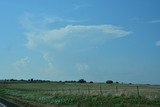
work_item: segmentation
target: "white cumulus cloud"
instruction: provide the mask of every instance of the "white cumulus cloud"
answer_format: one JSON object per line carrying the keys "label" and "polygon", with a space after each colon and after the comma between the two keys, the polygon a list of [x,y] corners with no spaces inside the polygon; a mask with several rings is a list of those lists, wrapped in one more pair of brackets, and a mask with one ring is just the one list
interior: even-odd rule
{"label": "white cumulus cloud", "polygon": [[128,36],[131,32],[126,31],[118,27],[111,25],[67,25],[67,26],[59,28],[60,29],[53,29],[45,31],[33,31],[26,33],[28,42],[27,40],[26,46],[31,49],[33,49],[40,46],[46,46],[54,48],[62,48],[70,43],[70,42],[78,40],[80,44],[84,42],[87,42],[91,44],[93,43],[97,43],[102,42],[106,40],[109,40],[123,37]]}
{"label": "white cumulus cloud", "polygon": [[30,62],[30,61],[29,57],[26,57],[22,58],[16,61],[13,65],[14,70],[17,71],[18,71],[26,69],[26,68]]}
{"label": "white cumulus cloud", "polygon": [[159,47],[160,47],[160,41],[158,41],[154,44]]}
{"label": "white cumulus cloud", "polygon": [[160,23],[160,20],[152,20],[148,22],[152,24],[155,23]]}
{"label": "white cumulus cloud", "polygon": [[[94,51],[93,47],[98,47],[102,44],[110,40],[121,38],[128,36],[132,33],[131,32],[123,29],[123,28],[117,26],[105,24],[99,25],[83,25],[74,23],[77,21],[56,17],[49,17],[47,16],[43,18],[41,18],[37,20],[34,19],[34,15],[27,14],[20,20],[22,20],[22,24],[26,29],[25,36],[26,34],[26,42],[25,46],[29,49],[35,50],[39,52],[42,56],[41,58],[42,58],[44,62],[44,67],[40,69],[48,75],[55,74],[58,72],[61,72],[68,71],[64,69],[59,67],[59,64],[64,64],[60,62],[63,62],[62,59],[64,58],[64,63],[70,63],[69,60],[65,60],[65,58],[72,58],[73,53],[76,52],[80,52],[80,51],[85,53],[87,51],[82,51],[84,50],[93,49]],[[81,74],[82,74],[90,69],[89,65],[84,62],[85,63],[77,63],[81,60],[78,60],[76,65],[74,64],[72,65],[70,69],[76,68],[74,69]],[[65,69],[67,65],[62,65],[60,66],[64,66]],[[63,23],[63,22],[67,22],[68,23]],[[59,25],[60,22],[60,27]],[[63,51],[58,51],[61,50]]]}
{"label": "white cumulus cloud", "polygon": [[53,61],[53,56],[50,56],[49,53],[45,53],[43,54],[43,58],[47,63],[47,69],[44,71],[49,72],[54,72],[55,70],[55,69]]}
{"label": "white cumulus cloud", "polygon": [[37,31],[35,30],[39,31],[37,30],[47,29],[49,24],[54,24],[54,26],[56,26],[58,22],[58,25],[61,25],[63,23],[69,24],[70,23],[74,23],[81,22],[73,19],[68,18],[64,18],[56,16],[51,16],[42,14],[36,15],[33,14],[28,12],[25,12],[24,15],[19,18],[20,19],[20,23],[25,29],[29,31],[29,30],[34,31],[32,30]]}
{"label": "white cumulus cloud", "polygon": [[49,16],[45,16],[42,21],[44,22],[42,23],[49,23],[62,22],[78,22],[78,21],[71,19],[62,18],[58,17],[55,17],[51,16],[53,17]]}
{"label": "white cumulus cloud", "polygon": [[80,63],[78,64],[76,64],[76,70],[79,72],[84,72],[88,70],[89,69],[89,65],[88,64]]}

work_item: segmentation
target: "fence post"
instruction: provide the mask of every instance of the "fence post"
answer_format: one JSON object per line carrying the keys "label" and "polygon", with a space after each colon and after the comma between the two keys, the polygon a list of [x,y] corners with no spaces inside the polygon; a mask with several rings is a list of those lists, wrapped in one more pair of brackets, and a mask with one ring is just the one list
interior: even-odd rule
{"label": "fence post", "polygon": [[140,96],[139,91],[139,87],[137,85],[137,92],[138,98]]}
{"label": "fence post", "polygon": [[69,87],[69,94],[71,94],[71,89]]}
{"label": "fence post", "polygon": [[56,87],[55,92],[55,94],[58,94],[58,89]]}
{"label": "fence post", "polygon": [[100,95],[103,95],[102,88],[100,84]]}
{"label": "fence post", "polygon": [[118,86],[116,86],[116,94],[118,91]]}
{"label": "fence post", "polygon": [[63,95],[64,93],[64,89],[62,87],[61,92]]}
{"label": "fence post", "polygon": [[78,94],[80,94],[80,89],[78,87]]}
{"label": "fence post", "polygon": [[88,85],[88,95],[90,95],[90,90]]}

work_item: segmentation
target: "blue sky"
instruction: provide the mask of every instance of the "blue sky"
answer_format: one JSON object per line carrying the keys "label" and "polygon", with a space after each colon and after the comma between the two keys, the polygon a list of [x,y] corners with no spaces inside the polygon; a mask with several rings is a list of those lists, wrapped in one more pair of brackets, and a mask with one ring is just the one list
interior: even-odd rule
{"label": "blue sky", "polygon": [[1,0],[0,3],[0,72],[0,79],[8,79],[12,78],[17,79],[27,79],[31,78],[38,79],[61,80],[77,80],[83,78],[89,81],[103,82],[110,79],[114,81],[138,83],[145,83],[160,84],[160,30],[159,32],[160,24],[160,1],[158,0],[83,0],[16,0],[12,1],[8,0]]}

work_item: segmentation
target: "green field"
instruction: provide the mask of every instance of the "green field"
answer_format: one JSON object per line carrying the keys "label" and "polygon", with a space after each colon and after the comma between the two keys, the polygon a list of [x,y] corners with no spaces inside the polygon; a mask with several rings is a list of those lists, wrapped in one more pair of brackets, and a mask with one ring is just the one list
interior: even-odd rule
{"label": "green field", "polygon": [[5,83],[1,82],[0,85],[0,96],[3,98],[9,98],[13,100],[16,99],[25,101],[29,102],[24,106],[29,106],[30,102],[35,104],[43,104],[40,106],[51,106],[55,107],[56,105],[60,107],[65,105],[69,107],[73,106],[76,107],[128,107],[133,106],[142,107],[151,106],[156,107],[160,106],[160,86],[158,85],[144,85],[122,84],[117,84],[95,83],[91,84],[87,83],[57,83],[53,82],[43,83],[27,83],[23,82],[11,83]]}

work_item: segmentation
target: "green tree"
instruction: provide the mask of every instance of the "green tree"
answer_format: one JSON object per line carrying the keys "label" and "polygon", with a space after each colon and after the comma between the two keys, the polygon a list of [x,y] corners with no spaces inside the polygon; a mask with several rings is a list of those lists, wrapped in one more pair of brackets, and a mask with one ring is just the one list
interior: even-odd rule
{"label": "green tree", "polygon": [[86,80],[82,79],[81,79],[77,82],[80,83],[86,83]]}

